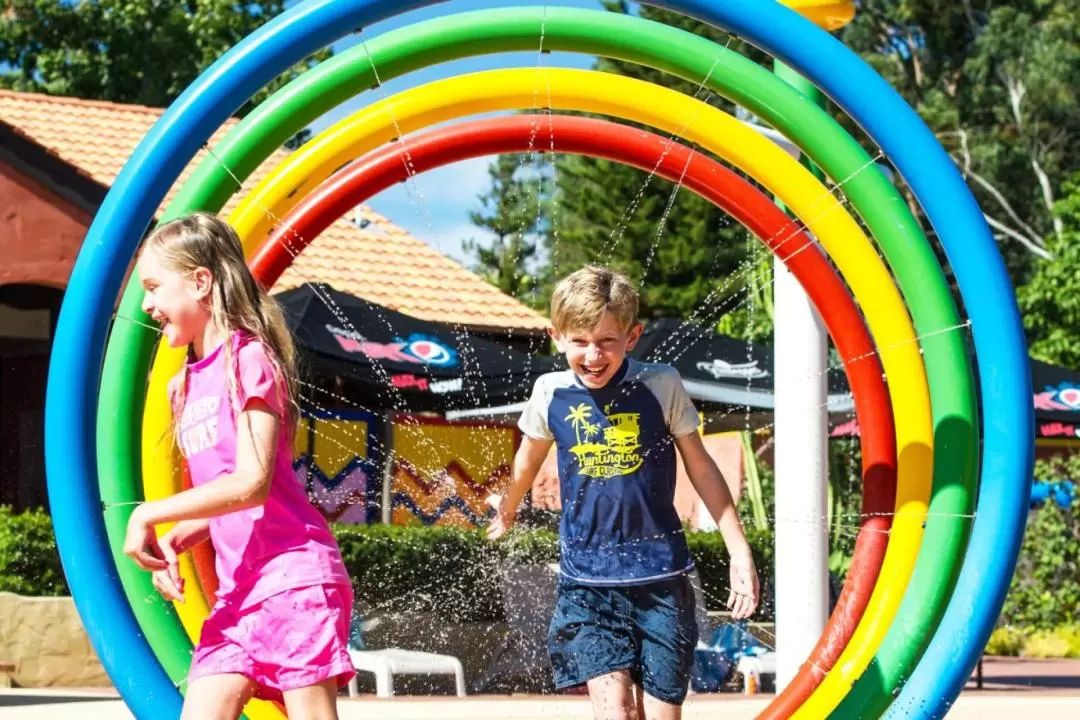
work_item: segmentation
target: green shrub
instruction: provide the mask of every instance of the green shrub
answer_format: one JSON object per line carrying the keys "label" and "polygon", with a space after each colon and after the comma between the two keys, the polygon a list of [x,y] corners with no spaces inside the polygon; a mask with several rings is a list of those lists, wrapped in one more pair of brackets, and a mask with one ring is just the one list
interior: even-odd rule
{"label": "green shrub", "polygon": [[1053,630],[1039,630],[1032,633],[1025,641],[1021,654],[1026,657],[1037,658],[1061,658],[1069,656],[1069,643],[1064,633]]}
{"label": "green shrub", "polygon": [[[497,543],[487,541],[484,531],[441,527],[372,525],[368,526],[337,525],[333,528],[355,588],[358,608],[365,613],[435,613],[453,622],[502,620],[502,574],[511,563],[530,564],[557,562],[559,557],[558,535],[550,530],[517,528]],[[9,507],[0,507],[0,589],[24,595],[65,595],[68,591],[61,567],[49,516],[40,510],[14,514]],[[686,539],[697,564],[709,610],[720,610],[728,597],[729,565],[721,536],[717,533],[689,532]],[[755,620],[771,621],[773,604],[768,598],[773,574],[773,528],[746,528],[761,580],[763,600]]]}
{"label": "green shrub", "polygon": [[[1036,629],[1049,629],[1072,625],[1080,621],[1076,611],[1080,606],[1080,502],[1074,501],[1069,509],[1063,509],[1050,500],[1030,514],[1020,555],[1001,618],[1003,624]],[[1070,459],[1036,463],[1035,477],[1042,479],[1071,479],[1080,485],[1080,454]]]}
{"label": "green shrub", "polygon": [[1067,657],[1072,658],[1080,658],[1080,624],[1076,624],[1069,627],[1060,628],[1059,631],[1066,640],[1068,651]]}
{"label": "green shrub", "polygon": [[42,510],[30,510],[16,514],[10,506],[0,506],[0,591],[6,591],[28,596],[61,596],[69,593],[52,530],[51,518]]}
{"label": "green shrub", "polygon": [[1021,654],[1027,635],[1020,629],[1013,627],[1000,627],[993,632],[985,650],[985,654],[997,656],[1017,656]]}
{"label": "green shrub", "polygon": [[489,620],[501,616],[501,589],[498,572],[500,550],[479,532],[447,528],[409,527],[374,525],[370,526],[336,526],[335,531],[344,560],[353,581],[358,607],[363,613],[437,613],[450,620],[459,621]]}
{"label": "green shrub", "polygon": [[1017,656],[1036,658],[1080,658],[1080,624],[1060,626],[1056,628],[1039,630],[1030,628],[1002,627],[994,631],[985,649],[986,655]]}
{"label": "green shrub", "polygon": [[[724,610],[730,586],[730,572],[728,558],[722,536],[715,532],[687,532],[687,542],[699,574],[708,609],[712,611]],[[761,601],[753,619],[758,622],[771,622],[774,618],[774,603],[771,598],[771,589],[773,581],[774,553],[774,533],[772,527],[758,528],[747,525],[745,529],[759,576]]]}
{"label": "green shrub", "polygon": [[[365,526],[335,526],[335,532],[355,588],[358,605],[366,613],[437,613],[452,621],[497,621],[502,619],[502,572],[510,563],[535,564],[559,561],[558,535],[548,530],[515,530],[497,543],[487,542],[483,531],[438,527]],[[728,594],[729,567],[722,539],[718,533],[689,532],[686,539],[696,562],[710,610],[721,610]],[[749,530],[748,535],[762,581],[762,595],[766,596],[772,577],[773,537],[771,529]],[[755,620],[771,621],[773,603],[763,601]]]}

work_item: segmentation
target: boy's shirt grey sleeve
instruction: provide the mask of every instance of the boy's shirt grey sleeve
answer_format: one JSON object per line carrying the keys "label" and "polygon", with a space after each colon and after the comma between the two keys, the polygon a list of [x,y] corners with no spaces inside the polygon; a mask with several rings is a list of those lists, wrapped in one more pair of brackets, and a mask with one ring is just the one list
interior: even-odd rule
{"label": "boy's shirt grey sleeve", "polygon": [[677,438],[697,431],[701,423],[700,416],[689,395],[677,370],[670,366],[660,365],[657,372],[650,374],[648,383],[664,412],[666,421],[670,434]]}
{"label": "boy's shirt grey sleeve", "polygon": [[518,424],[519,429],[526,435],[534,439],[543,440],[553,440],[554,438],[548,423],[549,408],[553,394],[553,385],[549,376],[541,376],[534,385],[533,391],[521,414]]}

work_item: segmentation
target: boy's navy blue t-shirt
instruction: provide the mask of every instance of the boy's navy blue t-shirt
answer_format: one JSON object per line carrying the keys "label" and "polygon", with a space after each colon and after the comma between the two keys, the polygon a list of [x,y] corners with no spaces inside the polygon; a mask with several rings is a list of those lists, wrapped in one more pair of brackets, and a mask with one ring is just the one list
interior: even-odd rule
{"label": "boy's navy blue t-shirt", "polygon": [[523,433],[535,439],[556,441],[562,508],[560,531],[562,575],[578,583],[597,585],[639,585],[687,573],[694,567],[674,504],[676,465],[674,438],[698,431],[700,419],[677,371],[672,366],[627,359],[604,389],[587,389],[570,370],[540,376],[518,423]]}

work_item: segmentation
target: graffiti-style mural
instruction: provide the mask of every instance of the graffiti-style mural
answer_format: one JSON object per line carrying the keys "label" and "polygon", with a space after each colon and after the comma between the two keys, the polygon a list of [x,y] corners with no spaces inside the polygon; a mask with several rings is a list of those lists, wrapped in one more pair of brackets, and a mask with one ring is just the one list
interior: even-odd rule
{"label": "graffiti-style mural", "polygon": [[296,435],[295,445],[296,453],[293,466],[298,478],[307,487],[309,498],[329,521],[351,524],[365,524],[378,521],[380,516],[379,492],[382,455],[378,450],[381,421],[373,414],[357,410],[331,413],[306,412]]}
{"label": "graffiti-style mural", "polygon": [[513,455],[520,443],[520,433],[515,426],[486,423],[451,423],[441,419],[399,414],[394,416],[391,433],[394,458],[390,492],[393,524],[451,525],[461,527],[476,527],[483,523],[489,509],[486,500],[491,494],[502,493],[509,479]]}

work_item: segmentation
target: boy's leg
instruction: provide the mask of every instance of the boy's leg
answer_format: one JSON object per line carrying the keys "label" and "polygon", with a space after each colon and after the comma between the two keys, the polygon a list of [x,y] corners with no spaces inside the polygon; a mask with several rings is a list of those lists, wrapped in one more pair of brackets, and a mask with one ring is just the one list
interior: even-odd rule
{"label": "boy's leg", "polygon": [[597,718],[627,720],[639,717],[632,692],[634,681],[629,670],[639,665],[639,649],[634,641],[631,620],[632,610],[621,589],[580,585],[560,579],[554,612],[549,631],[548,644],[556,689],[563,689],[587,684]]}
{"label": "boy's leg", "polygon": [[318,684],[283,692],[284,701],[289,720],[337,720],[337,705],[338,683],[335,677]]}
{"label": "boy's leg", "polygon": [[588,680],[587,686],[593,709],[594,720],[644,720],[641,709],[641,695],[628,670],[621,670]]}
{"label": "boy's leg", "polygon": [[641,645],[640,685],[644,692],[644,720],[678,720],[681,716],[681,706],[688,691],[698,636],[698,628],[694,610],[696,600],[688,576],[682,576],[671,580],[640,587],[635,596],[635,629]]}
{"label": "boy's leg", "polygon": [[644,712],[641,720],[681,720],[681,704],[677,704],[667,703],[644,692]]}
{"label": "boy's leg", "polygon": [[225,673],[204,676],[196,678],[190,684],[184,700],[181,720],[235,720],[241,715],[243,708],[255,693],[256,686],[254,682],[243,674]]}

